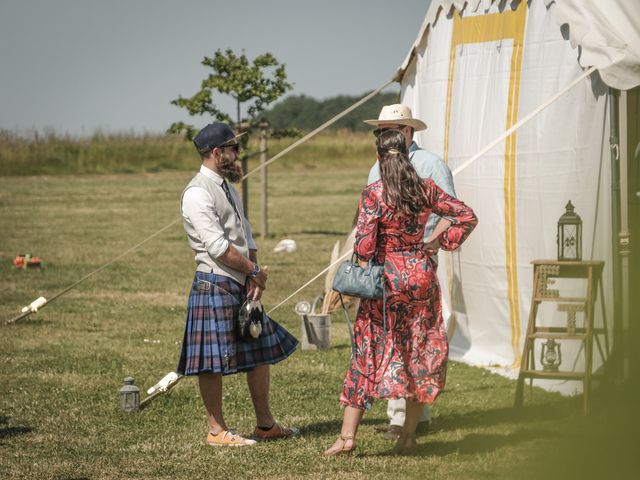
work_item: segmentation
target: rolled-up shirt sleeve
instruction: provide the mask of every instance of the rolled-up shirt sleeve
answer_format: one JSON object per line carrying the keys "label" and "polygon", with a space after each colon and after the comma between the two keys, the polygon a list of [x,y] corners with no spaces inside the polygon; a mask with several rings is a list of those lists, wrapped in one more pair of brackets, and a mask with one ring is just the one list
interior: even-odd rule
{"label": "rolled-up shirt sleeve", "polygon": [[213,258],[217,258],[226,252],[229,246],[229,241],[225,238],[223,229],[220,223],[213,200],[209,193],[205,189],[198,187],[192,187],[185,190],[182,200],[182,216],[193,228],[209,254]]}

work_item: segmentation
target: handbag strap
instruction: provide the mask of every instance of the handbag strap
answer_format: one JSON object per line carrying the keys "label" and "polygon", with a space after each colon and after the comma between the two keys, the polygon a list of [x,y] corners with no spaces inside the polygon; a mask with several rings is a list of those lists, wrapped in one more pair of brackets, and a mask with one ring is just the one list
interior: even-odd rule
{"label": "handbag strap", "polygon": [[[355,344],[353,333],[353,327],[350,321],[348,311],[344,303],[342,294],[339,292],[339,296],[342,308],[349,334],[351,346],[351,354],[357,371],[362,375],[366,377],[375,376],[378,372],[380,366],[371,374],[364,373],[358,368],[357,357],[357,350]],[[383,288],[383,342],[386,343],[387,337],[386,304],[386,288]]]}
{"label": "handbag strap", "polygon": [[345,322],[347,326],[350,339],[351,348],[351,352],[352,356],[355,356],[355,344],[353,334],[353,327],[350,321],[348,312],[347,308],[344,303],[342,294],[340,292],[339,295],[343,313],[345,318]]}
{"label": "handbag strap", "polygon": [[[362,268],[364,272],[365,271],[367,275],[371,275],[372,269],[374,265],[373,261],[369,261],[366,267],[359,267]],[[356,251],[354,251],[350,260],[350,261],[354,266],[358,266],[359,265],[357,256],[355,252]]]}

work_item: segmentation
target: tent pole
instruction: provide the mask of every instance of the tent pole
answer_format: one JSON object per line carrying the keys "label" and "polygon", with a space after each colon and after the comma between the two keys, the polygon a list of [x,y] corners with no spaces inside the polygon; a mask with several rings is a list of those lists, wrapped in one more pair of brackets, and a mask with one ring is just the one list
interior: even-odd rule
{"label": "tent pole", "polygon": [[640,392],[640,296],[636,294],[640,289],[640,250],[639,246],[640,232],[640,85],[625,92],[627,98],[626,109],[626,119],[627,135],[625,139],[627,143],[627,173],[628,211],[627,216],[630,243],[629,266],[629,291],[636,292],[628,297],[629,310],[627,344],[627,353],[629,368],[629,383],[633,392]]}
{"label": "tent pole", "polygon": [[630,280],[629,276],[630,248],[630,240],[628,212],[628,148],[628,97],[627,92],[623,90],[620,94],[619,115],[619,127],[620,163],[619,167],[620,179],[620,231],[618,241],[621,269],[621,293],[622,337],[624,341],[624,357],[622,361],[622,379],[629,379],[629,354],[630,350],[629,327],[629,290]]}
{"label": "tent pole", "polygon": [[620,220],[620,194],[619,161],[620,151],[618,125],[619,115],[618,101],[620,92],[609,87],[609,109],[611,160],[611,192],[612,226],[611,230],[612,252],[613,303],[613,320],[612,349],[609,360],[608,376],[613,383],[618,383],[622,378],[622,361],[624,357],[623,344],[621,305],[621,287],[619,244]]}

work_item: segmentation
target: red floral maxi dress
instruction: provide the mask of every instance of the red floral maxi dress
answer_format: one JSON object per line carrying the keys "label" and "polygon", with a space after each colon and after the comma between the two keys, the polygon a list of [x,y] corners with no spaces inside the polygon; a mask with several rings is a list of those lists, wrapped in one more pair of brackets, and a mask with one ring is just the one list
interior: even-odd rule
{"label": "red floral maxi dress", "polygon": [[477,224],[477,219],[471,208],[443,191],[431,179],[424,179],[423,184],[430,207],[415,217],[391,208],[383,201],[383,183],[378,181],[366,187],[361,197],[354,250],[359,259],[385,264],[386,290],[386,333],[383,327],[383,299],[362,299],[354,326],[354,349],[339,403],[361,409],[370,408],[374,398],[403,398],[431,404],[444,388],[448,353],[448,343],[441,313],[441,298],[435,263],[424,251],[423,234],[428,217],[433,212],[452,221],[452,225],[438,237],[444,250],[456,250]]}

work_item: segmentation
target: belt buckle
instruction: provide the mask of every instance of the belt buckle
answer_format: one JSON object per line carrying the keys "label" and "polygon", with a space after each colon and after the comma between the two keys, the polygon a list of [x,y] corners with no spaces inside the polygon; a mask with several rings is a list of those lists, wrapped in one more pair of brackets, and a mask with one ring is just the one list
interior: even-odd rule
{"label": "belt buckle", "polygon": [[196,291],[201,292],[207,292],[211,290],[211,282],[204,280],[198,280],[196,286]]}

